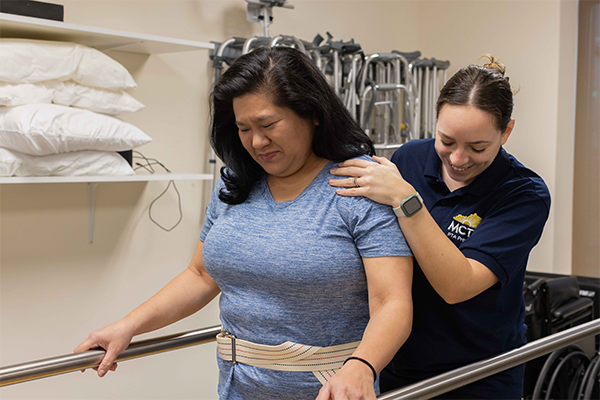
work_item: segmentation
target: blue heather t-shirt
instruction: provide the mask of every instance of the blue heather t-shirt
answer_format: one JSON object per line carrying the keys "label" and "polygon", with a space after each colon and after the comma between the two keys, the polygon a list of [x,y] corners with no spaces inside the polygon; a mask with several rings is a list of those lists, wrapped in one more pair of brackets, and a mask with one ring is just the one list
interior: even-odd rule
{"label": "blue heather t-shirt", "polygon": [[[204,242],[203,258],[206,269],[221,289],[220,316],[224,329],[241,339],[265,345],[277,345],[287,341],[324,347],[357,341],[361,339],[369,319],[369,312],[366,277],[361,257],[408,256],[412,255],[403,237],[392,209],[362,197],[354,198],[338,196],[329,184],[330,170],[338,165],[330,161],[304,191],[293,200],[277,203],[272,196],[264,177],[255,184],[246,201],[237,205],[229,205],[219,201],[218,194],[224,186],[220,180],[213,194],[200,240]],[[234,364],[218,358],[220,399],[252,399],[295,400],[316,398],[322,385],[311,372],[277,371],[238,363]]]}
{"label": "blue heather t-shirt", "polygon": [[[514,157],[501,148],[491,165],[470,184],[451,193],[441,177],[441,161],[434,148],[434,138],[409,142],[396,151],[392,159],[405,179],[420,193],[429,212],[441,229],[466,257],[481,262],[497,276],[499,283],[469,300],[453,305],[447,304],[437,293],[415,260],[413,280],[413,327],[409,338],[382,374],[381,383],[382,390],[407,385],[477,361],[495,356],[525,344],[524,303],[522,291],[527,261],[531,250],[538,242],[549,214],[550,194],[542,178],[524,166]],[[516,367],[457,389],[456,393],[496,399],[513,399],[522,397],[523,379],[523,367]]]}

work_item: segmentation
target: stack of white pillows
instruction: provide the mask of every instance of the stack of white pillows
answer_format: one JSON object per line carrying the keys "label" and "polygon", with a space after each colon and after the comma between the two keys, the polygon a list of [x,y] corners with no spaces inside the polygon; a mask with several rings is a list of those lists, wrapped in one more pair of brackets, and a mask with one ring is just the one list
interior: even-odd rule
{"label": "stack of white pillows", "polygon": [[0,39],[0,176],[70,176],[93,175],[122,175],[135,174],[130,165],[117,151],[131,150],[151,141],[150,137],[134,126],[113,116],[121,113],[138,111],[145,106],[124,91],[137,86],[129,72],[118,62],[98,50],[74,43],[18,39]]}

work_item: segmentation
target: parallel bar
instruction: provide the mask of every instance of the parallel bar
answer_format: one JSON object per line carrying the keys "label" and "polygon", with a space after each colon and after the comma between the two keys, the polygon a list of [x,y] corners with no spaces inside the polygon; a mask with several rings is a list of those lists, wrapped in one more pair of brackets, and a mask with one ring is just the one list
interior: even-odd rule
{"label": "parallel bar", "polygon": [[459,368],[437,376],[376,397],[381,400],[428,399],[450,391],[516,366],[587,338],[600,334],[600,320],[594,320],[561,332],[545,337],[503,354]]}
{"label": "parallel bar", "polygon": [[[521,364],[592,336],[600,334],[600,320],[595,320],[546,337],[501,355],[465,366],[435,377],[380,395],[378,400],[427,399],[447,392]],[[104,355],[105,350],[92,350],[82,353],[72,354],[0,368],[0,387],[66,373],[98,366]],[[132,343],[117,359],[118,362],[213,341],[221,329],[220,325],[192,331]]]}
{"label": "parallel bar", "polygon": [[[81,353],[71,354],[25,363],[0,368],[0,387],[76,371],[98,366],[106,352],[102,350],[92,350]],[[118,356],[117,361],[123,361],[159,353],[209,342],[216,340],[216,336],[221,330],[221,326],[214,326],[197,330],[150,339],[132,343],[123,353]]]}

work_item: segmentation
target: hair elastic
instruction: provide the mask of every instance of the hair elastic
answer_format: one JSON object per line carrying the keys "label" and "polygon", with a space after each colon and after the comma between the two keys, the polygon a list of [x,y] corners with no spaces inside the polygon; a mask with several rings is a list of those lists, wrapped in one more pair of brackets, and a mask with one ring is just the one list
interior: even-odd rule
{"label": "hair elastic", "polygon": [[365,364],[372,370],[374,378],[374,382],[377,378],[377,374],[374,368],[368,361],[364,359],[359,357],[351,356],[352,357],[348,357],[344,362],[343,365],[345,365],[347,361],[352,360],[357,360],[362,362]]}

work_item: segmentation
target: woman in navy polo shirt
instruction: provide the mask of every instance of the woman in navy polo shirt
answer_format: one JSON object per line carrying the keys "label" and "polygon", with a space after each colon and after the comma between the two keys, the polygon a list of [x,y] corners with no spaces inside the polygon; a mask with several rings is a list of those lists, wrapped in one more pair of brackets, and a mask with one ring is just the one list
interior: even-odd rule
{"label": "woman in navy polo shirt", "polygon": [[[502,65],[488,55],[489,63],[483,66],[469,65],[458,71],[443,87],[436,105],[437,123],[435,139],[413,140],[396,151],[391,160],[375,156],[376,163],[359,160],[344,161],[332,174],[350,176],[344,179],[334,179],[329,183],[339,187],[338,194],[346,196],[363,196],[394,207],[402,230],[415,256],[413,287],[414,316],[412,334],[381,375],[381,392],[386,392],[513,349],[526,344],[522,287],[529,253],[538,242],[549,214],[550,196],[544,181],[502,148],[513,130],[515,122],[512,118],[513,94]],[[514,399],[522,396],[524,366],[520,366],[463,387],[440,397],[449,398],[475,398]]]}

